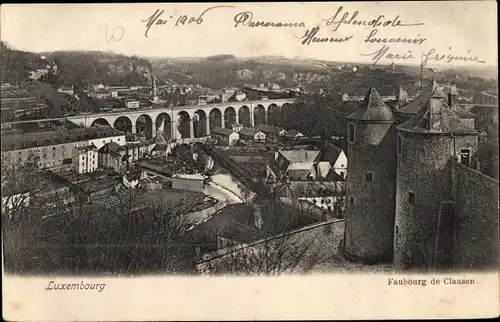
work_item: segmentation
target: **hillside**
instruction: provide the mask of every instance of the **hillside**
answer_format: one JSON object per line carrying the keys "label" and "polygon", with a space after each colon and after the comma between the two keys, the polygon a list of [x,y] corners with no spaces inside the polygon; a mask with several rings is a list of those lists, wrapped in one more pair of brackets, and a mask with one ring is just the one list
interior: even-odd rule
{"label": "hillside", "polygon": [[[76,90],[90,83],[102,83],[108,85],[145,85],[150,83],[150,72],[154,72],[158,79],[158,84],[197,84],[215,89],[219,89],[229,86],[257,85],[275,83],[283,87],[305,86],[308,90],[317,91],[322,88],[331,90],[338,93],[344,92],[350,95],[362,95],[374,84],[382,95],[394,95],[400,84],[411,90],[416,89],[420,76],[420,68],[416,66],[395,66],[394,70],[389,66],[356,65],[347,63],[301,58],[287,58],[279,56],[268,56],[247,58],[226,54],[204,57],[166,58],[145,58],[98,51],[61,51],[42,53],[32,53],[12,49],[2,42],[0,47],[2,82],[10,82],[14,83],[27,80],[31,71],[49,64],[57,66],[57,71],[46,80],[53,84],[74,85]],[[436,69],[424,68],[424,82],[434,78],[442,84],[456,83],[461,90],[470,91],[486,90],[496,92],[498,81],[482,78],[491,76],[491,70],[479,69]],[[353,67],[357,67],[357,71],[353,73]]]}
{"label": "hillside", "polygon": [[12,49],[5,43],[1,40],[0,45],[0,72],[2,83],[14,83],[25,80],[28,78],[30,70],[34,70],[42,64],[39,54]]}
{"label": "hillside", "polygon": [[[416,88],[416,84],[420,79],[420,66],[395,66],[394,70],[389,66],[355,65],[351,64],[310,59],[274,57],[239,58],[232,55],[218,55],[209,57],[171,58],[155,58],[151,59],[153,70],[158,77],[166,82],[199,84],[211,88],[219,89],[229,85],[240,86],[247,84],[257,85],[262,84],[275,83],[283,87],[294,87],[302,85],[314,91],[327,87],[337,92],[345,92],[351,95],[359,95],[365,92],[371,85],[375,85],[382,95],[389,95],[394,94],[399,85]],[[454,81],[463,90],[471,91],[496,89],[496,80],[484,79],[490,77],[491,73],[482,72],[476,69],[438,69],[425,68],[423,72],[424,82],[433,78],[444,85]],[[354,66],[358,68],[357,72],[353,72]]]}
{"label": "hillside", "polygon": [[82,51],[57,51],[43,54],[50,60],[54,61],[60,69],[59,82],[66,84],[93,83],[101,83],[111,85],[146,85],[150,83],[150,76],[151,64],[148,60],[134,56],[131,57],[123,55],[106,52],[92,51],[80,52]]}
{"label": "hillside", "polygon": [[90,83],[101,83],[109,85],[145,85],[150,83],[150,78],[151,64],[148,60],[134,56],[131,57],[114,53],[94,51],[61,51],[41,53],[34,53],[17,50],[10,48],[7,43],[2,42],[0,46],[1,66],[1,72],[2,82],[15,83],[27,81],[31,71],[41,68],[46,68],[47,65],[56,65],[56,71],[46,81],[55,84],[61,84],[79,86]]}

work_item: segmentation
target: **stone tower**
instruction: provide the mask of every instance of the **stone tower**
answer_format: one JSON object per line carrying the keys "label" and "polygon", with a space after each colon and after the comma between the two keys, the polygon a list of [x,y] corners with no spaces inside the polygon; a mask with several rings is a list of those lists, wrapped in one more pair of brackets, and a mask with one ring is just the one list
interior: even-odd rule
{"label": "stone tower", "polygon": [[348,198],[347,202],[345,234],[345,254],[348,258],[369,263],[391,261],[393,252],[393,236],[395,209],[396,160],[394,118],[390,107],[385,104],[376,89],[372,87],[368,92],[360,106],[352,114],[347,117],[348,125],[348,165],[349,173],[347,180]]}
{"label": "stone tower", "polygon": [[394,264],[397,269],[407,269],[424,270],[434,268],[436,255],[435,242],[439,232],[438,218],[447,211],[447,206],[444,201],[449,199],[450,185],[448,163],[453,156],[464,164],[471,162],[471,158],[477,148],[477,132],[471,127],[460,119],[455,110],[449,107],[441,92],[437,88],[426,100],[422,102],[415,116],[397,127],[397,177],[394,249]]}

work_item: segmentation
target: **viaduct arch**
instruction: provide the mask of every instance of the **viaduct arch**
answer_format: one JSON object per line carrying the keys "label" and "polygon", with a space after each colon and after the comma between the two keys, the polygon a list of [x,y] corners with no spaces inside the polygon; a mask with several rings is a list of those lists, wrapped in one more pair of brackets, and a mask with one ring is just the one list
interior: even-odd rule
{"label": "viaduct arch", "polygon": [[232,102],[206,105],[184,106],[178,106],[174,107],[124,111],[105,113],[81,115],[62,118],[87,127],[96,124],[108,124],[122,131],[136,133],[144,133],[149,138],[154,137],[159,130],[163,131],[168,137],[173,139],[202,137],[210,135],[211,130],[214,126],[230,128],[233,123],[239,123],[249,127],[261,124],[279,125],[279,121],[283,108],[289,108],[296,100],[292,99],[278,99],[255,101]]}

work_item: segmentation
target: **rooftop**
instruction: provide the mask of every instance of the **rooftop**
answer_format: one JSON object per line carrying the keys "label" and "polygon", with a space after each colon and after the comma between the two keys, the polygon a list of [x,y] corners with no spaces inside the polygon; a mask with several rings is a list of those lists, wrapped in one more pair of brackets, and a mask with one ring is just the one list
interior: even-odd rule
{"label": "rooftop", "polygon": [[87,146],[77,147],[76,149],[81,152],[86,152],[92,150],[97,150],[97,147],[93,144]]}
{"label": "rooftop", "polygon": [[125,149],[124,147],[119,145],[115,142],[111,142],[107,143],[101,148],[99,150],[100,153],[110,154],[117,155],[118,152]]}
{"label": "rooftop", "polygon": [[392,112],[390,108],[382,99],[380,95],[375,88],[372,86],[366,95],[363,101],[355,111],[347,117],[349,119],[363,121],[380,121],[384,122],[389,121],[393,121],[393,116]]}
{"label": "rooftop", "polygon": [[291,131],[287,131],[284,136],[288,138],[294,138],[298,135],[302,135],[303,134],[295,130],[289,130]]}
{"label": "rooftop", "polygon": [[8,151],[24,149],[47,146],[90,140],[94,139],[111,137],[123,135],[123,133],[107,125],[98,125],[88,128],[61,129],[50,131],[40,132],[8,134],[2,136],[2,151]]}
{"label": "rooftop", "polygon": [[323,149],[321,151],[320,161],[328,161],[334,163],[337,161],[338,157],[342,154],[343,150],[340,148],[329,142],[325,142]]}
{"label": "rooftop", "polygon": [[[422,103],[427,101],[430,97],[433,94],[443,98],[443,99],[447,100],[448,98],[447,94],[443,90],[441,86],[433,79],[426,87],[422,89],[422,93],[406,105],[403,107],[395,111],[395,113],[407,114],[416,115]],[[457,105],[455,108],[455,113],[460,117],[474,117],[474,115],[462,107]],[[458,95],[458,91],[456,87],[452,86],[449,90],[452,94]]]}
{"label": "rooftop", "polygon": [[444,98],[440,94],[438,90],[430,95],[426,102],[423,103],[415,116],[406,122],[398,126],[397,129],[402,131],[424,133],[434,133],[438,134],[443,133],[478,133],[472,128],[471,128],[462,122],[458,116],[447,104]]}
{"label": "rooftop", "polygon": [[252,128],[244,127],[238,132],[240,135],[249,136],[253,136],[260,131]]}
{"label": "rooftop", "polygon": [[255,129],[259,130],[267,134],[268,133],[270,133],[278,135],[282,130],[281,128],[265,124],[259,124],[255,126]]}
{"label": "rooftop", "polygon": [[228,129],[219,127],[214,127],[211,131],[211,133],[216,134],[223,135],[227,136],[234,132],[232,129]]}
{"label": "rooftop", "polygon": [[302,150],[280,150],[279,153],[286,159],[291,163],[308,163],[317,161],[318,155],[320,154],[320,150],[304,150],[300,149]]}

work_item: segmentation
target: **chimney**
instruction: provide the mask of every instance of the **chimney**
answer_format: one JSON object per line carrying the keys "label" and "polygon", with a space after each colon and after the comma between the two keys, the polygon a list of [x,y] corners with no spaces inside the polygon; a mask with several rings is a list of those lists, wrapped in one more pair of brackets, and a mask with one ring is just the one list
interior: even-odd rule
{"label": "chimney", "polygon": [[458,104],[458,91],[456,85],[452,84],[451,86],[450,84],[450,92],[448,95],[448,105],[449,105],[451,109],[455,111]]}
{"label": "chimney", "polygon": [[429,99],[429,129],[432,130],[439,130],[439,127],[441,123],[442,115],[442,98],[438,96],[431,96]]}

